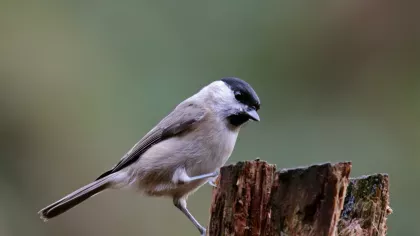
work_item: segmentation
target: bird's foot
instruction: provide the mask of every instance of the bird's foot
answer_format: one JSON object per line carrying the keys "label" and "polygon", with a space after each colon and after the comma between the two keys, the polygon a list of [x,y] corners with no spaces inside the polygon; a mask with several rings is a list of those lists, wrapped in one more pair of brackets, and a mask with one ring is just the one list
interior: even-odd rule
{"label": "bird's foot", "polygon": [[216,181],[219,175],[216,176],[209,179],[208,184],[212,186],[213,187],[217,187]]}
{"label": "bird's foot", "polygon": [[210,180],[208,182],[209,185],[216,188],[217,186],[215,182],[216,181]]}

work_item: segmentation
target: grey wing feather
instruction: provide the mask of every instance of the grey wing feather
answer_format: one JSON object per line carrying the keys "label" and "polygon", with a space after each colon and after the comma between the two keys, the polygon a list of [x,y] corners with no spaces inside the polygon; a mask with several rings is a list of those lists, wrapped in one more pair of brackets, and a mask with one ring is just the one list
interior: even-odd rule
{"label": "grey wing feather", "polygon": [[196,104],[190,103],[182,103],[178,106],[154,128],[142,138],[139,142],[135,144],[133,148],[125,154],[117,164],[113,168],[99,176],[96,180],[100,179],[106,176],[116,172],[124,168],[137,161],[141,156],[145,152],[154,145],[162,141],[193,129],[207,114],[206,109]]}

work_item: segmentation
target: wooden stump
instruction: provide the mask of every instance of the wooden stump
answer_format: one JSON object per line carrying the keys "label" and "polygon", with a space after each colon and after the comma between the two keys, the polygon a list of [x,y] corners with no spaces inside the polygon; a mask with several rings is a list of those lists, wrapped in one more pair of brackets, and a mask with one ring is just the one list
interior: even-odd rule
{"label": "wooden stump", "polygon": [[383,174],[376,174],[378,175],[367,176],[355,179],[351,179],[350,183],[347,189],[347,193],[344,206],[338,226],[339,235],[342,236],[358,235],[367,236],[371,235],[376,236],[386,235],[387,230],[386,223],[387,217],[392,211],[389,205],[389,187],[388,176]]}
{"label": "wooden stump", "polygon": [[[276,172],[276,167],[265,162],[256,160],[223,167],[216,187],[213,192],[213,198],[210,221],[208,232],[208,236],[243,235],[270,235],[293,236],[303,235],[307,236],[354,235],[385,235],[385,222],[388,203],[388,178],[376,178],[377,181],[349,180],[351,163],[347,162],[334,164],[330,163],[315,165],[309,167],[286,170]],[[376,204],[370,204],[370,208],[361,203],[374,200]],[[365,189],[369,189],[369,194],[364,194]],[[349,185],[349,194],[345,195]],[[373,232],[370,234],[361,234],[364,232]],[[367,220],[368,216],[375,219]],[[370,189],[375,185],[375,191]],[[351,227],[358,223],[358,227]],[[381,196],[380,200],[374,197]],[[380,230],[374,231],[379,226]],[[365,220],[353,220],[357,218]],[[342,213],[343,204],[345,207]]]}

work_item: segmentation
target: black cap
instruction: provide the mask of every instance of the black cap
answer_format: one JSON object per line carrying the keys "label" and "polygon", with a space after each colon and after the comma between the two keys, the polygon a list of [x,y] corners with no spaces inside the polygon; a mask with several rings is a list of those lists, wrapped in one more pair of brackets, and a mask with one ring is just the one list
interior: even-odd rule
{"label": "black cap", "polygon": [[234,92],[235,96],[235,97],[238,101],[255,109],[255,110],[259,110],[260,106],[260,101],[258,96],[252,87],[246,82],[238,78],[232,77],[228,77],[220,79],[227,84],[230,89]]}

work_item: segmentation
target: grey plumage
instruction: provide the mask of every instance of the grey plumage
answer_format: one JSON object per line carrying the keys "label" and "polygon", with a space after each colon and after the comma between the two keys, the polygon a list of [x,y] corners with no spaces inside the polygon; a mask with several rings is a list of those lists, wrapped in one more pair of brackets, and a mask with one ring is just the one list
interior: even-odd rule
{"label": "grey plumage", "polygon": [[61,214],[72,208],[78,204],[98,193],[106,189],[110,186],[110,178],[103,178],[103,179],[95,181],[77,190],[63,198],[43,209],[39,212],[41,219],[45,221]]}
{"label": "grey plumage", "polygon": [[[174,203],[194,224],[204,236],[205,230],[186,209],[186,200],[188,196],[211,178],[217,175],[217,170],[226,163],[233,150],[241,125],[250,118],[259,119],[255,111],[255,107],[251,109],[249,104],[239,102],[235,92],[228,86],[229,82],[236,84],[237,80],[229,80],[228,82],[216,81],[205,87],[196,94],[181,103],[166,117],[160,122],[126,153],[114,167],[97,178],[94,182],[79,189],[60,200],[46,207],[39,212],[40,216],[45,220],[49,219],[67,211],[81,202],[102,191],[109,188],[118,189],[124,187],[137,189],[151,196],[168,196],[173,198]],[[256,95],[250,95],[259,108],[259,100],[255,92],[249,87],[245,87]]]}

